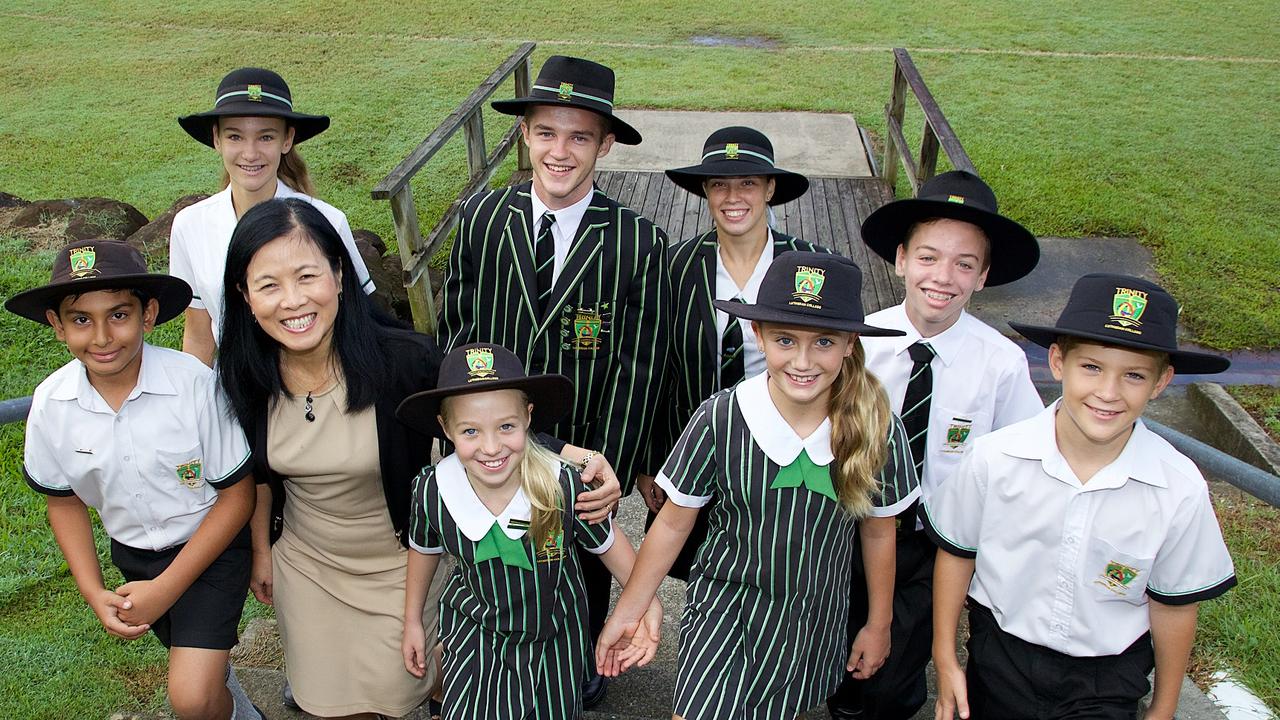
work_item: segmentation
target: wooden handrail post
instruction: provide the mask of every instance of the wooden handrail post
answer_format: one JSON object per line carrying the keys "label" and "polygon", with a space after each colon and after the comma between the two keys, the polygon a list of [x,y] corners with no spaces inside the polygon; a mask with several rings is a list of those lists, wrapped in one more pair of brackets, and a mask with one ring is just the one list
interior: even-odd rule
{"label": "wooden handrail post", "polygon": [[939,145],[937,136],[930,123],[926,122],[924,126],[919,155],[918,180],[921,185],[926,182],[936,174]]}
{"label": "wooden handrail post", "polygon": [[[526,57],[523,62],[516,67],[514,74],[514,82],[516,97],[529,97],[531,93],[531,57]],[[517,170],[522,171],[532,170],[528,148],[522,136],[518,139],[517,150]],[[519,124],[519,117],[515,120]]]}
{"label": "wooden handrail post", "polygon": [[[890,103],[885,107],[886,118],[894,118],[901,127],[905,111],[905,97],[907,86],[906,78],[899,65],[895,60]],[[883,165],[884,177],[891,191],[896,187],[897,172],[899,160],[896,145],[889,139],[885,144],[885,157]]]}
{"label": "wooden handrail post", "polygon": [[467,152],[469,176],[473,178],[485,170],[487,155],[484,132],[482,109],[478,107],[470,113],[465,122],[464,130]]}
{"label": "wooden handrail post", "polygon": [[[416,208],[414,203],[411,184],[406,183],[390,199],[398,247],[403,267],[409,267],[417,252],[423,245]],[[434,292],[431,286],[429,274],[423,271],[416,282],[409,282],[409,278],[404,278],[415,326],[418,331],[429,334],[434,332],[435,325]]]}

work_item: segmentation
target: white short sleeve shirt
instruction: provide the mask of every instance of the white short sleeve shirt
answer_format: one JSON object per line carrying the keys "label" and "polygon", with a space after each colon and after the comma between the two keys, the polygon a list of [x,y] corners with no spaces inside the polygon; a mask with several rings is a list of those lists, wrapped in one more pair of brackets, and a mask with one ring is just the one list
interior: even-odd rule
{"label": "white short sleeve shirt", "polygon": [[1233,566],[1210,502],[1207,485],[1195,465],[1138,420],[1122,454],[1082,485],[1057,448],[1054,430],[1057,402],[1037,416],[976,440],[955,474],[924,502],[925,529],[941,548],[953,554],[976,559],[969,595],[991,610],[1003,630],[1027,641],[1077,657],[1119,654],[1149,630],[1149,599],[1174,606],[1218,597],[1236,584]]}
{"label": "white short sleeve shirt", "polygon": [[45,495],[74,496],[98,511],[108,536],[129,547],[159,551],[188,541],[216,500],[217,490],[231,486],[251,472],[250,452],[244,433],[228,412],[217,386],[215,373],[191,355],[145,344],[138,382],[118,412],[113,410],[89,382],[82,362],[73,359],[36,387],[27,423],[23,471],[29,486]]}
{"label": "white short sleeve shirt", "polygon": [[[231,237],[237,223],[229,185],[224,190],[182,210],[175,216],[171,229],[169,273],[187,282],[193,289],[191,307],[205,310],[210,314],[215,341],[219,341],[224,303],[223,293],[226,259]],[[367,293],[373,292],[374,286],[365,264],[358,251],[345,214],[328,203],[295,191],[278,180],[275,198],[300,198],[311,203],[329,220],[347,247],[361,284]]]}
{"label": "white short sleeve shirt", "polygon": [[[936,353],[931,365],[933,382],[923,475],[921,479],[921,495],[925,500],[955,471],[968,444],[993,430],[1030,418],[1043,410],[1044,406],[1031,380],[1025,353],[1013,342],[967,312],[963,312],[956,323],[945,331],[926,340]],[[893,410],[900,414],[912,366],[908,347],[922,338],[907,317],[903,304],[868,315],[866,322],[871,325],[904,331],[907,335],[899,337],[862,337],[867,367],[884,385]]]}

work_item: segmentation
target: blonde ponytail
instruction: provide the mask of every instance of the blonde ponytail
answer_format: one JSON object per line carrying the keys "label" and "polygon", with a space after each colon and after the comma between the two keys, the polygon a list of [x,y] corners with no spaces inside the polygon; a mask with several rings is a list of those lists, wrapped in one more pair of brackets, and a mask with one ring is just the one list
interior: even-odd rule
{"label": "blonde ponytail", "polygon": [[562,532],[562,515],[565,501],[559,479],[562,457],[539,444],[531,433],[518,469],[521,474],[521,486],[531,506],[529,537],[535,549],[543,548],[549,540],[553,541]]}
{"label": "blonde ponytail", "polygon": [[880,382],[865,368],[865,353],[860,340],[854,339],[853,353],[844,359],[840,372],[832,386],[828,412],[831,423],[831,446],[834,457],[832,477],[834,488],[843,508],[856,518],[864,516],[871,510],[873,493],[878,490],[878,476],[886,460],[888,433],[891,413],[887,396]]}

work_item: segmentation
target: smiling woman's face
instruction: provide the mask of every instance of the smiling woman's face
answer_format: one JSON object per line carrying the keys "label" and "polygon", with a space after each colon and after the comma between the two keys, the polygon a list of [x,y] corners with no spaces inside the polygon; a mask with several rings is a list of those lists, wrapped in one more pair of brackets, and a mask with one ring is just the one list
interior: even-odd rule
{"label": "smiling woman's face", "polygon": [[335,272],[316,244],[299,229],[262,246],[249,263],[242,291],[251,312],[261,329],[280,344],[283,352],[292,354],[329,353],[334,325],[340,302],[340,271]]}

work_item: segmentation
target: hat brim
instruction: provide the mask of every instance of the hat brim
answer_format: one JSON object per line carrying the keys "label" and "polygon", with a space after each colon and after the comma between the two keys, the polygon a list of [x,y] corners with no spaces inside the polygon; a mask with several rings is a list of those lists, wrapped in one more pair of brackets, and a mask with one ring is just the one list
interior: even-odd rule
{"label": "hat brim", "polygon": [[321,115],[311,115],[293,112],[256,102],[245,101],[228,103],[210,111],[178,117],[178,121],[181,127],[196,140],[210,147],[214,147],[213,138],[213,126],[218,119],[224,117],[278,117],[284,119],[295,129],[293,143],[300,143],[325,131],[330,125],[330,117]]}
{"label": "hat brim", "polygon": [[642,141],[642,136],[637,130],[616,115],[605,113],[593,106],[572,101],[552,102],[545,98],[528,97],[493,101],[489,104],[496,111],[506,115],[519,116],[525,115],[528,107],[534,105],[544,105],[554,107],[570,107],[586,110],[605,118],[610,121],[610,131],[615,137],[615,141],[625,145],[639,145]]}
{"label": "hat brim", "polygon": [[931,199],[912,198],[892,202],[877,209],[862,224],[862,236],[865,243],[882,258],[891,264],[896,262],[897,249],[906,239],[906,234],[914,223],[932,218],[947,218],[970,223],[981,228],[990,241],[990,266],[984,286],[991,287],[1013,282],[1029,274],[1037,265],[1040,255],[1038,242],[1034,234],[1015,221],[973,206]]}
{"label": "hat brim", "polygon": [[872,326],[859,321],[835,318],[827,318],[808,313],[793,312],[733,301],[715,300],[713,304],[716,308],[725,312],[732,316],[757,322],[765,322],[850,332],[869,337],[892,337],[906,335],[903,331]]}
{"label": "hat brim", "polygon": [[1103,334],[1056,327],[1029,325],[1009,321],[1010,327],[1036,345],[1047,348],[1056,342],[1060,336],[1068,336],[1088,340],[1093,340],[1103,344],[1139,350],[1167,353],[1176,372],[1184,374],[1215,374],[1228,370],[1231,361],[1227,358],[1209,353],[1178,349],[1174,350]]}
{"label": "hat brim", "polygon": [[771,207],[787,203],[805,194],[809,187],[809,180],[803,175],[775,167],[771,168],[751,163],[728,160],[722,160],[698,165],[666,170],[665,174],[673,183],[692,194],[706,198],[703,182],[709,178],[722,177],[766,176],[775,180],[774,196],[767,202]]}
{"label": "hat brim", "polygon": [[553,426],[568,413],[574,400],[574,388],[571,381],[563,375],[538,375],[536,376],[478,383],[464,386],[443,387],[416,393],[405,398],[396,410],[396,416],[408,426],[433,437],[444,438],[444,432],[437,419],[441,403],[446,397],[515,388],[524,392],[533,406],[530,432],[540,432]]}
{"label": "hat brim", "polygon": [[183,312],[189,306],[193,291],[185,281],[169,275],[146,273],[77,280],[43,286],[16,294],[5,302],[5,308],[17,315],[42,324],[50,324],[45,313],[49,310],[57,311],[63,299],[70,295],[77,295],[100,290],[141,290],[158,301],[159,309],[155,324],[159,325],[172,319]]}

